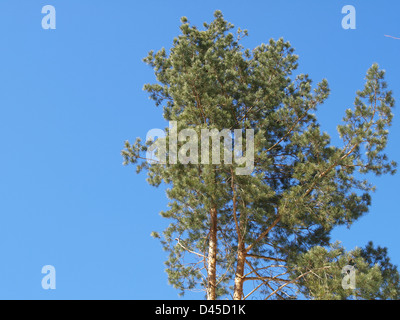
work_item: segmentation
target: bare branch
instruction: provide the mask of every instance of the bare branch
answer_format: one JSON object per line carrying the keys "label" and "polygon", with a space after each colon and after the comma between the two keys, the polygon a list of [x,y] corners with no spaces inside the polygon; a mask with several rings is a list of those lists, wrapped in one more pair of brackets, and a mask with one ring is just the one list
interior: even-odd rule
{"label": "bare branch", "polygon": [[[276,293],[281,290],[286,286],[294,283],[303,277],[313,272],[314,270],[311,270],[301,275],[295,279],[286,283],[278,288],[266,297],[265,300],[266,300]],[[330,266],[324,266],[326,267],[319,268],[315,270],[321,270],[330,268]]]}
{"label": "bare branch", "polygon": [[185,250],[190,253],[194,254],[203,258],[206,259],[206,257],[205,256],[201,254],[188,249],[184,246],[181,243],[179,238],[175,238],[175,239],[178,243],[178,245],[182,247]]}
{"label": "bare branch", "polygon": [[389,35],[385,35],[383,36],[395,39],[400,40],[400,38],[394,37]]}
{"label": "bare branch", "polygon": [[269,260],[282,262],[286,262],[286,260],[277,258],[261,256],[260,255],[248,254],[247,253],[246,257],[250,257],[253,258]]}

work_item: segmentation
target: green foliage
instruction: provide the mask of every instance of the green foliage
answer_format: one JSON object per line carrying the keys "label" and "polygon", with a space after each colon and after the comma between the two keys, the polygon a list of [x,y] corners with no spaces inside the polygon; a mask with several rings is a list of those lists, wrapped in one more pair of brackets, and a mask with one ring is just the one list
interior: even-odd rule
{"label": "green foliage", "polygon": [[[376,250],[369,246],[346,253],[338,244],[330,245],[330,231],[339,224],[349,226],[367,212],[374,187],[361,175],[394,173],[396,164],[383,153],[387,143],[388,129],[391,124],[394,100],[384,81],[384,73],[375,63],[368,71],[364,90],[357,93],[353,108],[348,110],[338,130],[343,142],[342,146],[332,146],[329,134],[321,131],[314,112],[328,98],[330,91],[326,79],[314,86],[307,74],[294,75],[298,59],[289,43],[281,39],[260,45],[252,50],[246,49],[240,44],[247,31],[238,30],[233,34],[233,25],[224,20],[221,12],[217,11],[213,21],[200,30],[185,18],[181,20],[181,34],[174,39],[171,50],[151,51],[144,61],[153,68],[157,80],[157,84],[146,84],[144,88],[158,107],[162,105],[165,121],[178,121],[178,129],[191,128],[199,133],[201,129],[253,129],[255,133],[255,166],[252,175],[239,176],[234,173],[238,165],[222,162],[218,164],[181,164],[146,162],[144,156],[149,144],[142,144],[139,138],[133,145],[127,142],[122,153],[126,164],[136,164],[138,172],[144,169],[148,172],[148,182],[154,186],[165,185],[170,208],[160,214],[172,222],[161,235],[154,233],[169,254],[166,264],[169,282],[182,293],[186,290],[202,290],[206,289],[210,222],[210,210],[215,207],[218,213],[217,297],[232,296],[239,239],[243,239],[246,247],[246,281],[251,279],[259,283],[258,298],[296,298],[298,293],[312,299],[381,298],[399,298],[399,277],[396,269],[390,263],[383,248]],[[357,268],[357,290],[351,293],[341,288],[341,270],[348,262],[351,256]]]}

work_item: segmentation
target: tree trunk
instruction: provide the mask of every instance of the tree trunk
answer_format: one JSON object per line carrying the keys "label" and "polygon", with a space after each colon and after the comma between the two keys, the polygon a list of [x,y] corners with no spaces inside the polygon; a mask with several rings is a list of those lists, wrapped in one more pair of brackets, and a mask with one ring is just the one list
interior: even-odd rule
{"label": "tree trunk", "polygon": [[239,238],[238,249],[237,263],[234,284],[235,282],[233,299],[236,300],[241,300],[243,296],[243,290],[244,278],[243,280],[245,266],[246,256],[245,247],[243,241]]}
{"label": "tree trunk", "polygon": [[211,217],[209,240],[208,264],[208,269],[207,274],[208,272],[207,296],[207,300],[216,300],[216,267],[217,245],[217,212],[216,208],[212,208],[210,213]]}

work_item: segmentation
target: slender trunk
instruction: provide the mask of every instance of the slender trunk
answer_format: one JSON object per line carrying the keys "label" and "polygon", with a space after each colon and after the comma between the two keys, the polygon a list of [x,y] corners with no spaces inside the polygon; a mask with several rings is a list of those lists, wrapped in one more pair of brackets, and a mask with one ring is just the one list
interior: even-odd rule
{"label": "slender trunk", "polygon": [[245,267],[246,256],[245,247],[243,241],[239,238],[238,248],[237,263],[235,276],[234,285],[234,292],[233,299],[236,300],[241,300],[243,296],[243,289],[244,279],[243,279]]}
{"label": "slender trunk", "polygon": [[208,264],[208,273],[207,296],[207,300],[216,300],[216,267],[217,245],[217,212],[216,208],[212,208],[210,213],[211,217],[209,240]]}
{"label": "slender trunk", "polygon": [[[236,226],[236,230],[238,238],[238,242],[237,263],[234,284],[234,291],[233,300],[241,300],[243,295],[243,288],[244,278],[243,280],[245,266],[246,256],[245,244],[240,230],[240,225],[243,224],[238,222],[237,211],[237,197],[235,188],[234,177],[233,169],[231,167],[231,186],[233,194],[233,215],[235,222]],[[243,219],[242,214],[240,219]]]}

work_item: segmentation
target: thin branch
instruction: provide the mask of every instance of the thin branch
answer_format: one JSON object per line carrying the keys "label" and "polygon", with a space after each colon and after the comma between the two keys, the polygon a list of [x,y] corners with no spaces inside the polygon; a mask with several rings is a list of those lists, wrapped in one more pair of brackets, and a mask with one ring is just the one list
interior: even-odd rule
{"label": "thin branch", "polygon": [[194,254],[203,258],[206,259],[206,257],[205,256],[201,254],[188,249],[184,246],[181,243],[179,238],[174,239],[177,241],[179,246],[180,246],[185,250],[190,253]]}
{"label": "thin branch", "polygon": [[306,115],[307,115],[309,110],[310,110],[315,106],[316,102],[314,100],[312,104],[311,102],[311,106],[308,107],[305,112],[303,116],[299,117],[292,127],[289,130],[282,138],[267,150],[267,152],[271,151],[274,147],[280,144],[295,128],[299,122],[303,120]]}
{"label": "thin branch", "polygon": [[[254,269],[252,270],[254,271],[249,272],[245,275],[243,276],[246,277],[250,275],[250,274],[255,273],[256,273],[258,276],[257,271],[264,270],[271,268],[286,268],[286,266],[282,265],[270,265],[270,266]],[[248,261],[245,262],[248,263]]]}
{"label": "thin branch", "polygon": [[[268,281],[262,280],[261,279],[262,283],[258,286],[243,299],[244,300],[246,299],[264,284],[272,290],[274,290],[273,289],[269,283]],[[245,260],[246,264],[250,267],[257,276],[261,277],[261,276],[257,271],[252,265],[249,261]],[[275,294],[282,300],[284,300],[284,298],[280,295],[277,293]]]}
{"label": "thin branch", "polygon": [[264,283],[263,281],[261,284],[260,284],[255,288],[248,294],[242,299],[245,300],[252,294],[260,288]]}
{"label": "thin branch", "polygon": [[250,251],[254,246],[256,244],[264,238],[272,229],[273,228],[278,224],[281,218],[278,214],[278,218],[273,222],[271,226],[262,233],[252,244],[248,246],[245,250],[246,253]]}
{"label": "thin branch", "polygon": [[250,277],[244,278],[244,281],[251,280],[268,280],[272,281],[287,282],[292,282],[289,280],[280,278],[264,276],[258,277],[258,276],[256,277]]}
{"label": "thin branch", "polygon": [[395,39],[400,40],[400,38],[394,37],[389,35],[385,35],[383,36]]}
{"label": "thin branch", "polygon": [[[305,276],[313,272],[313,270],[311,270],[301,275],[295,279],[286,283],[278,288],[266,297],[265,300],[266,300],[273,295],[284,288],[286,286],[290,284],[292,284],[300,279]],[[327,267],[324,267],[316,269],[316,270],[327,269],[331,267],[329,266],[325,266]]]}
{"label": "thin branch", "polygon": [[277,258],[261,256],[259,255],[250,254],[246,254],[246,257],[249,257],[253,258],[269,260],[282,262],[286,262],[286,260]]}

